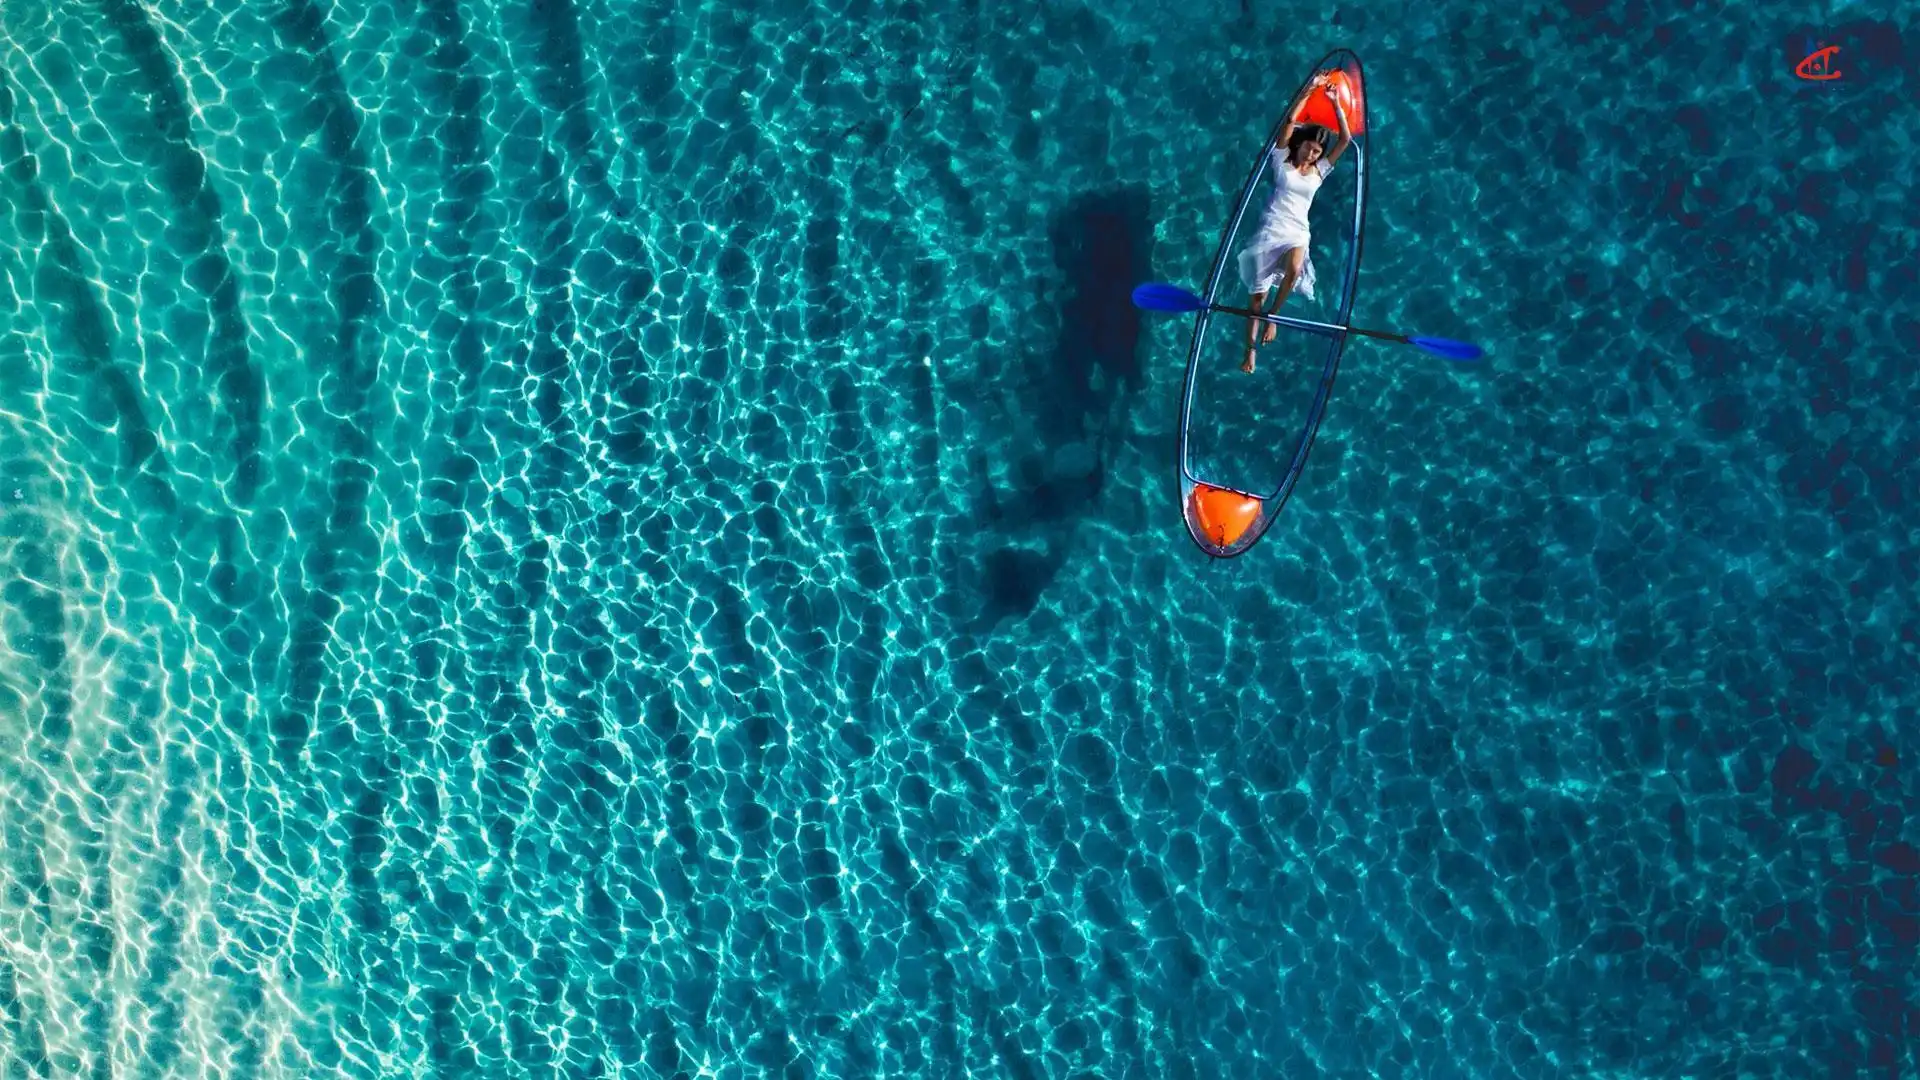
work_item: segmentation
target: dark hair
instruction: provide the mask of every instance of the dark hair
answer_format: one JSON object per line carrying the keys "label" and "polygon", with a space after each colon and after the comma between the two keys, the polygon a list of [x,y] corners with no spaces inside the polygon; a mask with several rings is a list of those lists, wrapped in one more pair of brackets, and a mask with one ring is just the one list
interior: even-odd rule
{"label": "dark hair", "polygon": [[1330,131],[1322,126],[1313,124],[1302,124],[1297,127],[1289,140],[1286,157],[1290,161],[1294,160],[1300,147],[1309,141],[1318,143],[1324,154],[1329,142]]}

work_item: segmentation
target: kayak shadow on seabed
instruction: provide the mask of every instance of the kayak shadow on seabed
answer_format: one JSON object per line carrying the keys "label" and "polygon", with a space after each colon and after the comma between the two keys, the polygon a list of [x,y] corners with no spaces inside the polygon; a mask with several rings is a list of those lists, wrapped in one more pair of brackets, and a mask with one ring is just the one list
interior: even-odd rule
{"label": "kayak shadow on seabed", "polygon": [[1025,351],[1011,381],[1018,389],[1017,421],[1001,448],[1010,462],[1005,486],[994,484],[990,448],[975,456],[972,469],[980,486],[975,502],[975,522],[983,541],[975,582],[979,626],[989,627],[1008,617],[1023,618],[1031,612],[1068,555],[1077,522],[1095,506],[1104,486],[1109,453],[1145,383],[1140,353],[1141,317],[1128,298],[1133,284],[1149,272],[1153,227],[1145,188],[1129,187],[1080,195],[1054,214],[1049,231],[1060,287],[1030,315],[1031,324],[1055,328],[1054,346]]}

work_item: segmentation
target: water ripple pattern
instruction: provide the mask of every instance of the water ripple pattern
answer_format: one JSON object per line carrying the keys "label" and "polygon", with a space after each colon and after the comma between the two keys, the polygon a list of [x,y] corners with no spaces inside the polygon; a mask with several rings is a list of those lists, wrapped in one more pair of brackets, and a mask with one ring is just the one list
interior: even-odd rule
{"label": "water ripple pattern", "polygon": [[[572,0],[6,0],[0,18],[0,1065],[6,1077],[1564,1077],[1913,1075],[1920,1070],[1920,715],[1920,434],[1915,30],[1859,5],[1756,4],[1719,18],[1625,0],[1558,5],[1226,2],[1174,18],[1162,2]],[[1124,299],[1140,280],[1198,285],[1245,162],[1305,64],[1341,44],[1365,57],[1377,160],[1357,321],[1484,343],[1478,370],[1356,341],[1304,483],[1256,556],[1210,568],[1181,536],[1170,472],[1186,321],[1142,318]],[[1795,62],[1837,44],[1840,81],[1796,80]],[[1222,391],[1289,387],[1282,357]]]}

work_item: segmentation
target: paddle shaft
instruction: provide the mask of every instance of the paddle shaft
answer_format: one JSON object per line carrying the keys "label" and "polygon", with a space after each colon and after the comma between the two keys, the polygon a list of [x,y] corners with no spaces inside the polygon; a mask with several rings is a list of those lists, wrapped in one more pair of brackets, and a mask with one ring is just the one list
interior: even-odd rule
{"label": "paddle shaft", "polygon": [[1213,305],[1212,310],[1220,313],[1238,315],[1299,329],[1320,332],[1351,333],[1405,344],[1410,342],[1406,335],[1348,326],[1344,327],[1334,324],[1257,312],[1250,309]]}

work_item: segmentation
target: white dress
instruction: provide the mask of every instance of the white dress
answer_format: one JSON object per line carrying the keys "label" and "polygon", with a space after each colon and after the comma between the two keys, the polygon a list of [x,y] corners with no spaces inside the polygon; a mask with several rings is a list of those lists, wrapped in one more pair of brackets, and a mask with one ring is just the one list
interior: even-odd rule
{"label": "white dress", "polygon": [[[1315,196],[1333,165],[1323,156],[1306,175],[1290,164],[1279,148],[1268,151],[1273,177],[1273,190],[1263,211],[1253,241],[1237,256],[1240,275],[1249,295],[1274,288],[1282,277],[1281,262],[1286,252],[1296,247],[1310,250],[1309,211]],[[1295,290],[1306,299],[1313,300],[1315,276],[1310,256],[1305,262]]]}

